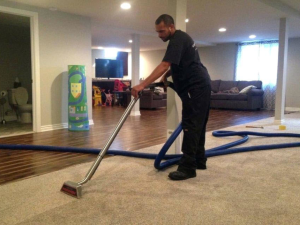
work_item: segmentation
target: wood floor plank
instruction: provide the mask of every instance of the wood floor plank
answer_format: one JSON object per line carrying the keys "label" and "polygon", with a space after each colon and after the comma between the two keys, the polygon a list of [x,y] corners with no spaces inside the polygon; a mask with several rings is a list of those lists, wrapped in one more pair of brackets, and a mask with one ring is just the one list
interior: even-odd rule
{"label": "wood floor plank", "polygon": [[1,169],[2,169],[9,166],[9,167],[13,167],[16,168],[21,165],[23,165],[27,166],[27,163],[30,162],[33,164],[37,162],[49,162],[54,159],[60,159],[65,157],[68,158],[70,157],[70,153],[65,152],[63,153],[58,153],[60,154],[55,153],[49,154],[51,153],[42,154],[44,155],[39,155],[36,153],[32,153],[29,156],[20,158],[21,157],[15,157],[12,159],[11,159],[12,157],[6,162],[1,163],[0,165],[0,171],[2,171]]}
{"label": "wood floor plank", "polygon": [[[71,158],[67,156],[62,156],[60,155],[56,157],[46,160],[48,161],[39,160],[41,161],[31,162],[30,165],[26,164],[20,164],[16,166],[13,166],[13,170],[12,171],[11,167],[6,167],[5,169],[1,169],[1,176],[5,176],[3,177],[16,173],[23,173],[27,171],[35,171],[44,170],[48,168],[46,167],[51,167],[51,169],[54,165],[58,165],[62,163],[66,159]],[[77,154],[78,155],[72,156],[72,160],[79,158],[85,157],[85,156]]]}
{"label": "wood floor plank", "polygon": [[[61,166],[52,163],[51,165],[47,166],[42,166],[34,170],[30,170],[19,172],[13,173],[15,174],[10,174],[10,176],[6,176],[8,175],[1,177],[0,175],[0,184],[3,184],[21,179],[29,178],[51,172],[61,169]],[[82,156],[78,156],[74,158],[73,159],[72,157],[70,161],[65,161],[64,163],[65,167],[66,167],[78,164],[79,163],[89,162],[95,159],[83,158]]]}
{"label": "wood floor plank", "polygon": [[[17,144],[36,145],[59,146],[78,147],[83,149],[90,148],[102,149],[124,112],[125,108],[119,107],[93,107],[93,117],[94,125],[90,127],[90,131],[78,132],[71,132],[67,129],[63,129],[45,132],[27,134],[19,136],[13,136],[4,138],[0,138],[0,144]],[[96,155],[79,153],[54,152],[29,150],[4,150],[0,149],[0,185],[6,183],[39,175],[59,170],[80,163],[95,161]],[[141,110],[141,116],[128,118],[110,148],[114,150],[125,150],[132,151],[164,143],[167,139],[166,108],[161,108],[154,110]],[[250,122],[261,119],[274,116],[274,111],[248,111],[226,110],[219,110],[211,109],[206,131],[212,131],[227,127]]]}

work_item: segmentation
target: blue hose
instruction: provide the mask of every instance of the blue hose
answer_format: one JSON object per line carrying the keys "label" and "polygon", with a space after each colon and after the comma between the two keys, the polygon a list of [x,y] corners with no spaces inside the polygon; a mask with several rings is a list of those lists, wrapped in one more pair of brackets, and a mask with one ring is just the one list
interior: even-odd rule
{"label": "blue hose", "polygon": [[[276,149],[283,148],[298,147],[300,146],[300,142],[278,144],[268,145],[262,145],[234,148],[230,148],[246,142],[249,138],[248,135],[270,137],[300,137],[300,134],[290,133],[266,133],[254,132],[242,131],[238,132],[226,131],[215,131],[211,134],[216,137],[235,136],[241,136],[241,139],[221,146],[206,150],[206,157],[210,157],[249,151],[266,150]],[[118,150],[108,150],[107,153],[109,155],[117,155],[150,159],[155,159],[154,163],[154,167],[159,170],[175,164],[180,160],[182,154],[178,154],[166,155],[169,148],[175,140],[182,130],[181,122],[164,145],[158,154],[143,153]],[[4,144],[0,144],[0,149],[21,150],[37,150],[66,152],[99,154],[101,149],[86,148],[64,147],[55,146],[33,145],[22,145],[18,144],[14,145]],[[166,160],[165,162],[161,162],[162,160]]]}

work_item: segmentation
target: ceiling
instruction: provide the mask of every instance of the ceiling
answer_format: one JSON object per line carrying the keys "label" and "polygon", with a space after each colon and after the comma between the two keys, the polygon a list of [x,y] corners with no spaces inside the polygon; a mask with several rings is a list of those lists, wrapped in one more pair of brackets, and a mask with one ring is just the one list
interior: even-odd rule
{"label": "ceiling", "polygon": [[[278,39],[279,29],[279,18],[286,17],[289,21],[289,37],[300,37],[300,7],[299,0],[187,0],[187,16],[190,21],[187,25],[186,31],[189,33],[199,46],[208,46],[223,43],[250,41],[249,35],[254,34],[258,37],[254,40]],[[125,0],[131,4],[131,10],[122,10],[120,7],[122,0],[56,0],[8,0],[10,1],[49,9],[50,7],[54,7],[58,9],[55,13],[60,11],[90,17],[92,21],[92,46],[115,47],[123,49],[131,49],[130,44],[128,41],[133,33],[140,34],[141,50],[164,49],[167,44],[162,42],[157,36],[154,27],[154,23],[157,17],[162,14],[168,13],[168,0]],[[217,30],[221,27],[226,27],[227,31],[223,34]]]}

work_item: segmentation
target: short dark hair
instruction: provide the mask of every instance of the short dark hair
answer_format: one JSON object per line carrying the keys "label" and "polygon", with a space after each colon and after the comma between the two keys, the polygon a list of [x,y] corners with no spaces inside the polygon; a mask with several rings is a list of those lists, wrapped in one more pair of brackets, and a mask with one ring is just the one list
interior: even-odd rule
{"label": "short dark hair", "polygon": [[159,16],[155,22],[156,25],[161,24],[159,23],[163,22],[166,24],[164,25],[170,26],[168,25],[174,24],[174,19],[172,18],[173,17],[167,14],[161,14],[163,15]]}

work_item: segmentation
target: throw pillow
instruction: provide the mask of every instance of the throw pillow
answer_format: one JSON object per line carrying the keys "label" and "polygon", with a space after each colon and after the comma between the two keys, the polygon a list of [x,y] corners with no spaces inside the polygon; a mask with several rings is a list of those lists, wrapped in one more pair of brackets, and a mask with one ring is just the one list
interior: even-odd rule
{"label": "throw pillow", "polygon": [[244,94],[248,93],[252,88],[257,88],[253,85],[250,85],[242,89],[239,93]]}

